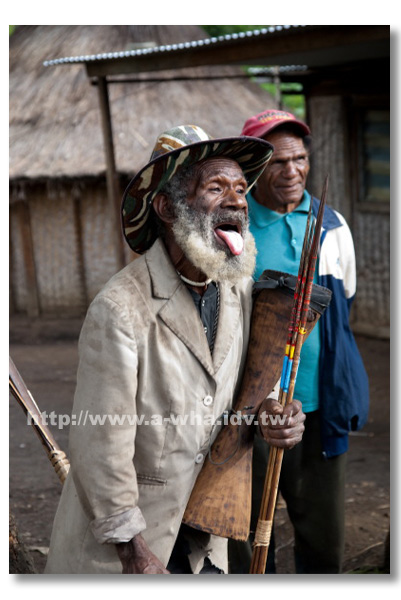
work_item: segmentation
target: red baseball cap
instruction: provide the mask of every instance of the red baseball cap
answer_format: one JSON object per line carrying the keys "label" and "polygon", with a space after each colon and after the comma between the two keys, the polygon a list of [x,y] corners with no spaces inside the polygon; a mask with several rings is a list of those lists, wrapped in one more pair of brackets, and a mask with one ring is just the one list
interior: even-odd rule
{"label": "red baseball cap", "polygon": [[288,112],[273,109],[269,109],[249,118],[245,123],[242,130],[241,135],[263,138],[268,133],[279,126],[287,124],[292,124],[298,128],[303,136],[312,134],[309,128],[303,121],[299,120],[292,114]]}

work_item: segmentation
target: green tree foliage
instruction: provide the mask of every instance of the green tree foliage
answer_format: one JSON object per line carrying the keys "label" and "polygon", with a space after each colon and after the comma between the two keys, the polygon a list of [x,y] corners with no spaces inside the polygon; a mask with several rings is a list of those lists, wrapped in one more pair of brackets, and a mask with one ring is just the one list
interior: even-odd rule
{"label": "green tree foliage", "polygon": [[[283,107],[291,112],[301,119],[305,117],[305,99],[302,90],[302,85],[295,82],[293,83],[280,83],[280,90],[284,105]],[[212,37],[216,37],[224,35],[265,28],[269,27],[269,25],[202,25],[202,28]],[[262,83],[261,86],[264,89],[274,97],[276,97],[276,83]],[[258,83],[257,79],[254,81]]]}
{"label": "green tree foliage", "polygon": [[[281,95],[283,99],[283,108],[294,114],[297,118],[304,119],[305,117],[305,98],[303,94],[303,88],[302,84],[293,82],[295,83],[281,83],[280,86]],[[261,83],[260,86],[273,96],[276,97],[276,83]]]}

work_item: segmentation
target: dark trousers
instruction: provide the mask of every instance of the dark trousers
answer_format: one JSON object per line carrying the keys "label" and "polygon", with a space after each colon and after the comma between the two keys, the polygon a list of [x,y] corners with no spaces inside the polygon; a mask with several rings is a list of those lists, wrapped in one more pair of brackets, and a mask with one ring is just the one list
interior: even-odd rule
{"label": "dark trousers", "polygon": [[[171,574],[193,574],[188,557],[191,551],[188,538],[191,534],[191,528],[183,524],[182,523],[171,556],[167,565],[167,568]],[[222,570],[212,564],[209,558],[205,557],[203,566],[199,573],[200,574],[224,574]]]}
{"label": "dark trousers", "polygon": [[[319,413],[315,411],[307,414],[302,442],[291,450],[285,451],[279,486],[280,491],[287,505],[288,513],[294,529],[294,549],[296,572],[301,574],[332,573],[340,573],[343,558],[344,540],[344,503],[346,454],[328,459],[324,458],[321,451]],[[253,462],[253,482],[251,532],[255,530],[261,502],[268,457],[268,445],[259,437],[255,439]],[[229,541],[229,561],[231,573],[248,573],[251,559],[253,534],[247,542]],[[274,554],[274,530],[270,545],[266,573],[275,573]]]}

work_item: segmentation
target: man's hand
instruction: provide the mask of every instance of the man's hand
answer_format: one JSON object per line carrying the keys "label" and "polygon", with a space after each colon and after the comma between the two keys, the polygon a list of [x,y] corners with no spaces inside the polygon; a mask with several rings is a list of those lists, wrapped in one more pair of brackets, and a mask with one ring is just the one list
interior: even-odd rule
{"label": "man's hand", "polygon": [[162,564],[159,560],[150,550],[142,536],[139,534],[128,542],[116,544],[117,551],[123,567],[122,574],[168,574],[170,573]]}
{"label": "man's hand", "polygon": [[298,400],[294,400],[283,408],[278,401],[268,398],[263,401],[258,414],[258,421],[261,432],[266,442],[270,445],[285,449],[291,449],[301,441],[304,430],[305,415],[302,411],[302,404]]}

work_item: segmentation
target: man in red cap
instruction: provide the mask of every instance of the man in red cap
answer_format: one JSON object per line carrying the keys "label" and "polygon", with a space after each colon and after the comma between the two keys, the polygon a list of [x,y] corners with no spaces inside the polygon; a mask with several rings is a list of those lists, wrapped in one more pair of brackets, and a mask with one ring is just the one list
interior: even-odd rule
{"label": "man in red cap", "polygon": [[[356,289],[355,257],[351,233],[343,217],[330,207],[326,207],[320,243],[319,260],[314,282],[333,290],[331,305],[308,338],[304,345],[294,396],[302,402],[306,418],[305,432],[302,443],[290,452],[285,452],[280,486],[295,532],[295,560],[297,573],[340,573],[344,542],[344,505],[345,463],[349,431],[361,428],[367,420],[369,396],[367,376],[349,325],[349,311]],[[247,195],[251,229],[257,248],[255,279],[266,269],[274,269],[297,275],[311,196],[306,189],[311,141],[310,127],[288,112],[270,109],[249,118],[244,124],[242,135],[262,138],[274,146],[273,157],[251,191]],[[266,449],[256,445],[254,456],[254,505],[253,526],[257,520],[267,462]],[[248,572],[249,545],[233,545],[232,561],[236,572]],[[273,543],[271,545],[266,572],[275,572]],[[319,201],[313,197],[313,215],[317,214]]]}

